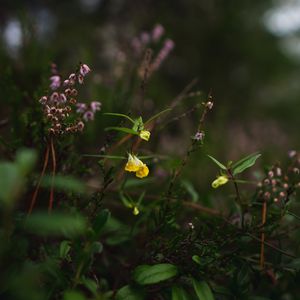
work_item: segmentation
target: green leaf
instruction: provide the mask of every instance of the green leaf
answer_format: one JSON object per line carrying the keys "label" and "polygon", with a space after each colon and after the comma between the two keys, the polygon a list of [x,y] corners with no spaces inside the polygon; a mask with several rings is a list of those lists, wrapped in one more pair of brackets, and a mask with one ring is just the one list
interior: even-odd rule
{"label": "green leaf", "polygon": [[41,183],[41,186],[49,188],[52,186],[52,182],[55,189],[63,191],[71,191],[77,193],[84,193],[86,189],[86,188],[85,184],[81,181],[75,178],[70,176],[66,176],[56,175],[53,179],[52,176],[44,176],[44,177]]}
{"label": "green leaf", "polygon": [[56,213],[49,214],[45,212],[36,212],[27,217],[24,225],[27,231],[37,235],[46,236],[67,236],[67,237],[80,235],[84,233],[86,229],[86,224],[85,220],[82,216],[78,215],[73,215],[60,213],[56,212]]}
{"label": "green leaf", "polygon": [[182,287],[178,286],[173,286],[172,289],[172,300],[187,300],[191,299],[189,298],[187,293],[186,292]]}
{"label": "green leaf", "polygon": [[197,281],[193,278],[192,281],[194,289],[199,300],[214,300],[214,297],[212,292],[208,284],[204,281],[199,282]]}
{"label": "green leaf", "polygon": [[83,277],[81,281],[82,281],[83,285],[94,295],[97,296],[97,291],[98,287],[97,283],[93,280],[88,278]]}
{"label": "green leaf", "polygon": [[140,134],[136,131],[132,129],[124,127],[107,127],[106,126],[105,131],[108,131],[113,130],[123,132],[129,134],[137,135]]}
{"label": "green leaf", "polygon": [[16,162],[22,174],[28,174],[33,168],[35,164],[37,159],[37,155],[35,151],[34,150],[26,149],[21,149],[23,150],[19,150],[16,157]]}
{"label": "green leaf", "polygon": [[226,170],[227,170],[227,167],[220,162],[216,159],[213,157],[209,155],[207,155],[212,161],[218,165],[221,169]]}
{"label": "green leaf", "polygon": [[20,173],[19,169],[16,165],[16,164],[8,162],[4,162],[0,164],[0,200],[1,202],[2,200],[5,205],[11,206],[13,205],[15,200],[18,198],[22,191],[24,186],[24,178]]}
{"label": "green leaf", "polygon": [[186,180],[183,180],[182,183],[183,186],[190,195],[192,199],[193,202],[197,202],[199,199],[199,195],[198,193],[195,189],[193,185],[190,181]]}
{"label": "green leaf", "polygon": [[103,244],[101,242],[97,241],[96,241],[92,243],[90,250],[91,254],[100,254],[103,250]]}
{"label": "green leaf", "polygon": [[68,255],[71,248],[70,243],[70,241],[65,240],[60,243],[59,255],[61,259],[63,259],[67,258],[67,254]]}
{"label": "green leaf", "polygon": [[196,263],[200,265],[201,263],[201,258],[197,255],[193,255],[192,258],[192,260]]}
{"label": "green leaf", "polygon": [[104,115],[108,115],[122,117],[126,118],[131,122],[134,124],[135,123],[133,119],[128,116],[124,114],[118,113],[104,113]]}
{"label": "green leaf", "polygon": [[235,175],[241,173],[248,168],[249,168],[254,165],[256,161],[261,155],[260,153],[254,153],[245,157],[232,165],[233,175]]}
{"label": "green leaf", "polygon": [[85,296],[80,292],[73,290],[69,290],[71,291],[66,291],[64,294],[64,298],[62,299],[67,300],[86,300]]}
{"label": "green leaf", "polygon": [[128,159],[124,156],[108,155],[98,155],[88,154],[84,154],[81,156],[88,157],[104,158],[113,159],[119,159],[121,160]]}
{"label": "green leaf", "polygon": [[95,218],[92,225],[94,231],[97,236],[101,233],[100,232],[110,217],[111,215],[110,211],[107,209],[103,209],[105,210],[101,210],[100,212]]}
{"label": "green leaf", "polygon": [[165,280],[169,279],[177,275],[178,274],[178,270],[176,266],[171,264],[159,264],[155,265],[141,265],[136,268],[133,273],[133,278],[138,284],[142,285],[146,285],[158,283]]}
{"label": "green leaf", "polygon": [[145,126],[146,125],[163,114],[168,111],[172,110],[172,108],[168,108],[156,114],[150,118],[145,122]]}
{"label": "green leaf", "polygon": [[116,300],[141,300],[145,299],[144,292],[141,290],[137,288],[132,287],[128,285],[127,285],[118,290],[118,291],[116,295]]}
{"label": "green leaf", "polygon": [[134,124],[132,128],[132,130],[133,130],[137,132],[138,132],[144,129],[144,125],[143,122],[142,117],[138,117],[140,118],[135,119]]}

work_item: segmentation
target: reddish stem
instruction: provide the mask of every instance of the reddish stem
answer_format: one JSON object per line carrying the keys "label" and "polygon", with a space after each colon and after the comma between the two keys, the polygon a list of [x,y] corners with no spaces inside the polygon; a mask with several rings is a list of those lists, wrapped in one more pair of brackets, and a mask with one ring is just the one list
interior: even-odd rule
{"label": "reddish stem", "polygon": [[38,183],[36,186],[34,193],[31,200],[30,206],[28,211],[28,215],[30,215],[31,214],[33,209],[36,202],[37,197],[41,182],[48,164],[49,158],[49,154],[50,148],[48,143],[47,146],[45,155],[43,168],[39,178]]}
{"label": "reddish stem", "polygon": [[[261,234],[261,243],[260,260],[260,266],[263,270],[264,266],[265,259],[264,254],[265,236],[264,227],[263,230]],[[266,222],[267,206],[267,202],[265,201],[263,202],[262,213],[262,225],[264,226]]]}
{"label": "reddish stem", "polygon": [[54,181],[56,170],[56,159],[55,150],[54,146],[53,137],[51,137],[51,141],[50,142],[51,146],[52,162],[52,173],[51,186],[49,202],[48,208],[48,212],[51,213],[53,205],[54,197]]}

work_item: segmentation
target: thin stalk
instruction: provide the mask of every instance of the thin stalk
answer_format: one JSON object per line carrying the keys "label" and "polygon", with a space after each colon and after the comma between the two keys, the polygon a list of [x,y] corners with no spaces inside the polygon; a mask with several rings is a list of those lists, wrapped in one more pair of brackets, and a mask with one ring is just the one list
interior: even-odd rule
{"label": "thin stalk", "polygon": [[53,205],[54,199],[54,180],[56,172],[56,157],[55,150],[54,146],[53,137],[51,137],[50,145],[51,145],[52,163],[52,173],[51,186],[49,202],[48,208],[48,212],[51,213]]}
{"label": "thin stalk", "polygon": [[30,206],[28,211],[28,215],[30,215],[31,214],[33,209],[36,202],[37,197],[41,182],[46,170],[48,163],[49,159],[49,155],[50,149],[49,143],[48,142],[45,154],[44,162],[42,171],[39,178],[38,183],[36,186],[34,193],[31,200]]}
{"label": "thin stalk", "polygon": [[[264,252],[265,240],[265,236],[264,227],[263,230],[261,234],[261,241],[260,258],[260,266],[263,270],[264,266],[265,259]],[[262,225],[264,226],[266,222],[267,208],[267,202],[265,201],[263,202],[262,211]]]}

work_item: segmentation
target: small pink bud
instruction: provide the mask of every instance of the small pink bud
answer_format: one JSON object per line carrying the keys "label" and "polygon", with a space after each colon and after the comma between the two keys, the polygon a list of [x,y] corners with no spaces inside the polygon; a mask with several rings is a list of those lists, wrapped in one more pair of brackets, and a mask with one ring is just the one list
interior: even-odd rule
{"label": "small pink bud", "polygon": [[83,77],[87,75],[91,70],[86,64],[82,64],[80,67],[80,73]]}
{"label": "small pink bud", "polygon": [[92,101],[90,105],[92,112],[95,112],[101,109],[101,103],[97,101],[93,101],[93,103]]}
{"label": "small pink bud", "polygon": [[78,80],[79,84],[83,84],[84,80],[84,78],[80,73],[78,76]]}
{"label": "small pink bud", "polygon": [[40,98],[39,102],[43,105],[45,105],[46,104],[48,99],[47,96],[44,96]]}
{"label": "small pink bud", "polygon": [[86,122],[92,120],[94,120],[94,113],[92,111],[88,111],[84,113],[83,118]]}

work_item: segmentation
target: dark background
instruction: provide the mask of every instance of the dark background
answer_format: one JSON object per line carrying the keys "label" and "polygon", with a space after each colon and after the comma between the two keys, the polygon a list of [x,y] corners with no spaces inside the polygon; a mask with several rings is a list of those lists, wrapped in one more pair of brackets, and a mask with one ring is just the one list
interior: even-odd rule
{"label": "dark background", "polygon": [[[284,159],[288,150],[299,147],[299,80],[300,42],[299,38],[300,20],[300,1],[222,1],[187,0],[167,1],[79,0],[75,1],[1,1],[0,21],[1,107],[0,116],[6,125],[0,127],[2,138],[16,147],[26,145],[34,148],[39,142],[37,137],[33,134],[38,113],[38,99],[47,88],[51,62],[55,62],[65,77],[80,62],[86,62],[93,70],[83,92],[83,99],[102,101],[103,111],[128,112],[138,90],[129,88],[133,67],[141,64],[142,56],[133,56],[130,41],[144,31],[151,31],[155,24],[162,24],[165,29],[164,38],[171,38],[176,46],[158,71],[153,75],[147,84],[146,101],[149,105],[143,110],[146,116],[165,108],[195,77],[199,79],[192,91],[203,91],[203,99],[211,89],[214,100],[214,109],[207,122],[205,152],[213,155],[223,161],[235,159],[255,151],[260,151],[264,154],[262,162],[270,164],[279,159]],[[199,112],[177,122],[173,122],[153,137],[152,145],[153,151],[163,154],[182,155],[191,135],[195,133],[196,124]],[[77,140],[79,152],[97,153],[103,144],[104,127],[112,124],[112,120],[98,113],[97,119],[84,136]],[[179,110],[170,119],[185,112],[196,102],[188,98],[183,101]],[[205,156],[193,155],[193,165],[197,170]],[[162,45],[154,45],[155,54]],[[135,75],[136,88],[140,79]],[[190,176],[194,177],[193,170],[189,170]],[[213,167],[208,164],[203,170]]]}

